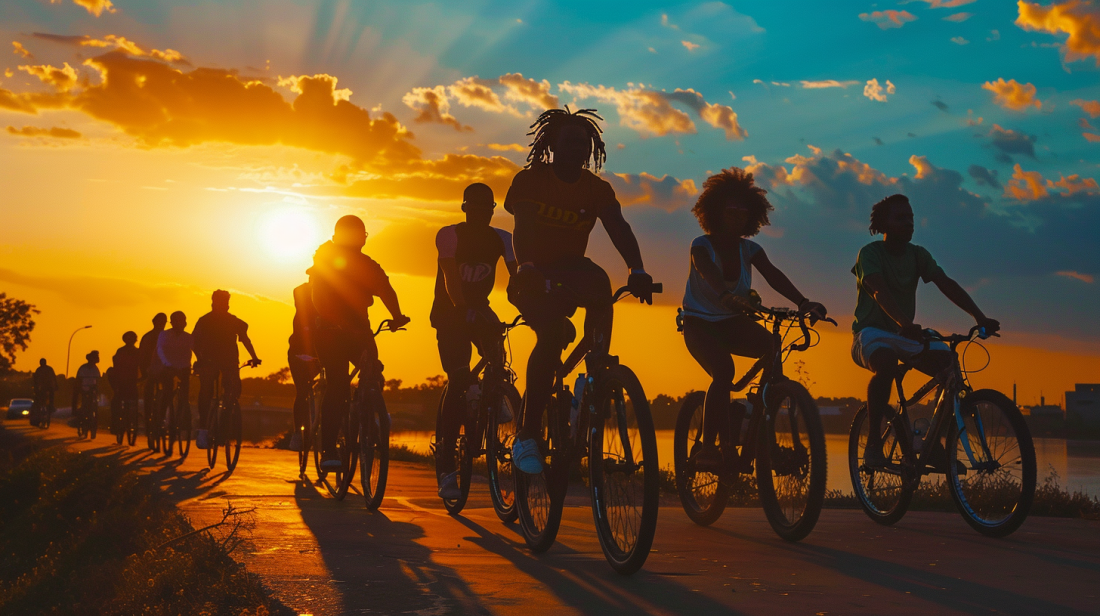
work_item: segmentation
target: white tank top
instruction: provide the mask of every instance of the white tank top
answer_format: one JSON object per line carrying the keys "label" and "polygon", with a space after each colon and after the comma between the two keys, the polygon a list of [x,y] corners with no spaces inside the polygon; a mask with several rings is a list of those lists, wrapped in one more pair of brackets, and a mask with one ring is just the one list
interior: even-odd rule
{"label": "white tank top", "polygon": [[[683,301],[683,310],[685,315],[699,318],[710,321],[719,321],[741,314],[722,307],[719,296],[694,267],[691,267]],[[752,287],[752,259],[762,248],[751,240],[739,238],[740,258],[740,275],[736,281],[725,279],[725,271],[723,277],[726,289],[735,295],[747,298]],[[722,270],[722,262],[708,235],[702,235],[694,239],[690,248],[703,247],[715,264]]]}

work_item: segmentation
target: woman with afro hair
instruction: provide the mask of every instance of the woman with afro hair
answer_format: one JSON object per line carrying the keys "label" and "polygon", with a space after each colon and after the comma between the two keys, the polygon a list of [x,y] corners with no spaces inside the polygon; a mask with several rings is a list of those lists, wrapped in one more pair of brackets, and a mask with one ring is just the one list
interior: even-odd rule
{"label": "woman with afro hair", "polygon": [[[720,418],[729,417],[732,426],[739,426],[746,410],[738,404],[734,416],[730,415],[730,394],[735,373],[732,355],[756,359],[773,351],[773,337],[752,315],[752,267],[756,269],[774,290],[797,305],[801,311],[821,320],[828,313],[823,305],[808,300],[768,258],[762,247],[749,239],[770,223],[768,214],[773,208],[766,198],[766,191],[754,184],[753,174],[738,168],[730,168],[708,178],[693,210],[704,233],[692,242],[690,252],[690,271],[683,302],[683,333],[688,350],[712,379],[704,402],[704,438],[702,450],[696,456],[696,462],[713,466],[722,462],[722,455],[716,443]],[[735,440],[740,431],[736,429],[731,432]]]}

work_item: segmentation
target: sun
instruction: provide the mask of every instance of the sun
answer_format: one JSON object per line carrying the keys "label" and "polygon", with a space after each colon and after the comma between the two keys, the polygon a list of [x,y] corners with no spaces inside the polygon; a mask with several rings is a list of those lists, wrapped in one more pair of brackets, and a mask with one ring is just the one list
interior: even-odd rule
{"label": "sun", "polygon": [[259,226],[259,239],[270,258],[285,262],[297,262],[308,258],[317,247],[320,234],[317,222],[308,210],[301,208],[283,208],[264,214]]}

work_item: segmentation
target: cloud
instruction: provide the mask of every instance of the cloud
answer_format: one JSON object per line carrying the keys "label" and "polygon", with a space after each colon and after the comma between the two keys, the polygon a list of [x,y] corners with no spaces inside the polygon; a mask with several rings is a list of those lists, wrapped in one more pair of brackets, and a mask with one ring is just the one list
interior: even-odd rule
{"label": "cloud", "polygon": [[18,41],[12,41],[13,48],[13,52],[19,56],[24,59],[33,59],[34,55],[28,50]]}
{"label": "cloud", "polygon": [[1009,155],[1026,155],[1034,159],[1035,155],[1034,145],[1036,138],[1020,132],[1009,129],[1005,129],[998,125],[994,124],[989,134],[992,140],[993,146],[1003,153]]}
{"label": "cloud", "polygon": [[209,297],[207,291],[175,284],[151,285],[122,279],[85,276],[56,276],[28,275],[5,269],[0,269],[0,281],[7,283],[55,293],[65,300],[82,308],[103,309],[153,304],[165,306],[178,306],[198,296]]}
{"label": "cloud", "polygon": [[48,65],[20,65],[18,69],[38,78],[42,82],[52,86],[59,91],[66,92],[72,89],[77,84],[77,72],[66,61],[63,67],[60,68]]}
{"label": "cloud", "polygon": [[130,55],[138,57],[147,57],[169,63],[191,66],[189,60],[176,50],[168,49],[163,50],[151,49],[147,51],[136,43],[122,36],[108,34],[99,39],[84,35],[60,35],[48,33],[34,32],[33,37],[59,44],[70,46],[120,50]]}
{"label": "cloud", "polygon": [[990,32],[990,36],[985,39],[990,42],[995,41],[1000,39],[1000,32],[996,29],[992,29]]}
{"label": "cloud", "polygon": [[1100,8],[1095,3],[1076,0],[1044,6],[1019,0],[1017,4],[1018,8],[1018,17],[1014,24],[1025,30],[1047,32],[1051,34],[1069,34],[1062,48],[1063,56],[1067,62],[1094,58],[1097,66],[1100,66]]}
{"label": "cloud", "polygon": [[1094,143],[1100,142],[1100,135],[1084,132],[1086,133],[1082,133],[1083,137],[1089,142]]}
{"label": "cloud", "polygon": [[1088,101],[1081,99],[1075,99],[1070,101],[1071,105],[1079,106],[1082,110],[1092,118],[1100,117],[1100,101]]}
{"label": "cloud", "polygon": [[805,89],[841,88],[845,89],[850,86],[859,84],[860,82],[856,80],[843,81],[833,80],[808,81],[804,80],[800,82],[800,86]]}
{"label": "cloud", "polygon": [[529,148],[519,143],[506,144],[489,143],[485,146],[494,151],[504,151],[527,152]]}
{"label": "cloud", "polygon": [[995,189],[1001,189],[1002,185],[997,177],[998,173],[997,170],[991,170],[976,164],[971,164],[968,169],[968,173],[975,181],[979,185],[988,186]]}
{"label": "cloud", "polygon": [[433,88],[416,87],[402,97],[402,102],[411,109],[418,111],[418,115],[414,118],[414,122],[421,123],[437,123],[451,126],[459,131],[473,131],[470,126],[464,125],[449,113],[449,104],[445,88],[440,85]]}
{"label": "cloud", "polygon": [[550,93],[551,85],[547,80],[538,81],[532,78],[527,78],[519,73],[509,73],[499,77],[498,82],[506,89],[505,96],[507,100],[526,104],[536,111],[558,108],[560,104],[558,97]]}
{"label": "cloud", "polygon": [[944,21],[948,21],[958,23],[964,22],[974,15],[966,12],[962,12],[956,14],[950,15],[943,18]]}
{"label": "cloud", "polygon": [[52,127],[48,129],[30,126],[25,126],[19,129],[9,125],[6,130],[9,134],[26,137],[50,137],[64,139],[78,139],[82,137],[81,133],[70,129],[59,127]]}
{"label": "cloud", "polygon": [[961,46],[961,45],[965,45],[970,44],[968,40],[961,36],[951,37],[950,41]]}
{"label": "cloud", "polygon": [[680,29],[678,25],[671,23],[667,14],[661,14],[661,26],[676,30]]}
{"label": "cloud", "polygon": [[1004,197],[1021,201],[1031,201],[1047,197],[1049,194],[1042,176],[1040,172],[1034,171],[1029,172],[1023,171],[1019,164],[1015,164],[1013,174],[1006,187]]}
{"label": "cloud", "polygon": [[682,180],[666,175],[659,178],[645,172],[638,174],[604,174],[604,178],[611,184],[620,203],[625,206],[638,205],[648,205],[670,212],[685,206],[691,205],[692,198],[699,193],[693,179]]}
{"label": "cloud", "polygon": [[[953,8],[973,3],[977,0],[918,0],[928,3],[930,8]],[[902,5],[908,2],[901,2]],[[917,1],[915,0],[907,0],[910,1]]]}
{"label": "cloud", "polygon": [[872,100],[880,102],[887,102],[887,94],[891,95],[895,93],[896,89],[894,85],[888,80],[885,81],[885,87],[879,84],[878,80],[873,78],[867,81],[863,92],[864,96]]}
{"label": "cloud", "polygon": [[994,93],[994,102],[1005,108],[1016,111],[1022,111],[1033,105],[1037,109],[1041,109],[1042,105],[1041,101],[1035,98],[1037,90],[1035,86],[1029,83],[1021,84],[1014,79],[1006,81],[1002,78],[998,78],[996,82],[986,82],[981,87]]}
{"label": "cloud", "polygon": [[[114,13],[118,10],[113,5],[112,0],[71,0],[76,5],[85,8],[91,14],[99,18],[103,12]],[[59,4],[64,2],[64,0],[50,0],[50,4]]]}
{"label": "cloud", "polygon": [[520,166],[508,159],[501,156],[486,157],[468,154],[446,154],[443,158],[435,160],[414,160],[402,165],[391,165],[382,172],[375,170],[359,170],[351,166],[338,170],[334,177],[344,185],[333,192],[346,196],[377,198],[413,198],[426,201],[454,201],[470,183],[482,182],[490,186],[498,196],[505,194]]}
{"label": "cloud", "polygon": [[929,103],[936,107],[943,112],[948,113],[949,111],[949,107],[947,104],[937,100],[938,101],[932,101]]}
{"label": "cloud", "polygon": [[637,86],[622,90],[609,86],[582,83],[576,84],[567,81],[558,85],[559,90],[572,95],[578,99],[593,99],[614,104],[620,117],[620,123],[639,132],[662,136],[672,133],[697,133],[695,125],[687,113],[673,106],[673,102],[682,104],[696,113],[700,119],[712,126],[723,130],[728,140],[742,140],[748,134],[739,124],[737,115],[731,107],[715,103],[707,103],[701,94],[691,89],[677,89],[673,92],[659,91]]}
{"label": "cloud", "polygon": [[879,137],[873,137],[874,142],[877,146],[881,146],[885,144],[884,143]]}
{"label": "cloud", "polygon": [[1081,192],[1092,194],[1100,192],[1100,186],[1094,178],[1081,178],[1078,174],[1074,174],[1067,177],[1060,175],[1060,181],[1053,181],[1047,180],[1048,187],[1064,190],[1066,194],[1071,195]]}
{"label": "cloud", "polygon": [[681,43],[689,52],[693,52],[697,49],[700,48],[700,44],[693,43],[687,40],[682,40]]}
{"label": "cloud", "polygon": [[967,114],[966,126],[979,126],[984,122],[984,118],[980,117],[974,118],[972,110],[968,109]]}
{"label": "cloud", "polygon": [[874,23],[881,29],[901,28],[906,23],[914,21],[918,18],[907,11],[885,10],[887,11],[876,11],[869,13],[862,13],[857,17],[864,21]]}
{"label": "cloud", "polygon": [[1076,271],[1067,270],[1055,272],[1055,275],[1078,280],[1087,284],[1092,284],[1096,281],[1093,275],[1081,273]]}

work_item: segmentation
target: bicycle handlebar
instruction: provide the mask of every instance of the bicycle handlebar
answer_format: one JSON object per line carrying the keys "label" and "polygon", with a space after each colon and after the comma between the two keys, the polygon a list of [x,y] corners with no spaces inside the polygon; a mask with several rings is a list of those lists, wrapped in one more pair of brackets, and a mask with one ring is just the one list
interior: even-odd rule
{"label": "bicycle handlebar", "polygon": [[[616,303],[625,296],[630,294],[629,286],[623,286],[617,290],[613,296],[613,300],[612,303]],[[663,293],[663,283],[651,283],[651,293]]]}
{"label": "bicycle handlebar", "polygon": [[378,327],[374,333],[374,336],[377,337],[384,329],[392,332],[401,331],[405,331],[406,329],[404,326],[395,328],[392,326],[395,321],[392,319],[386,319],[381,322]]}

